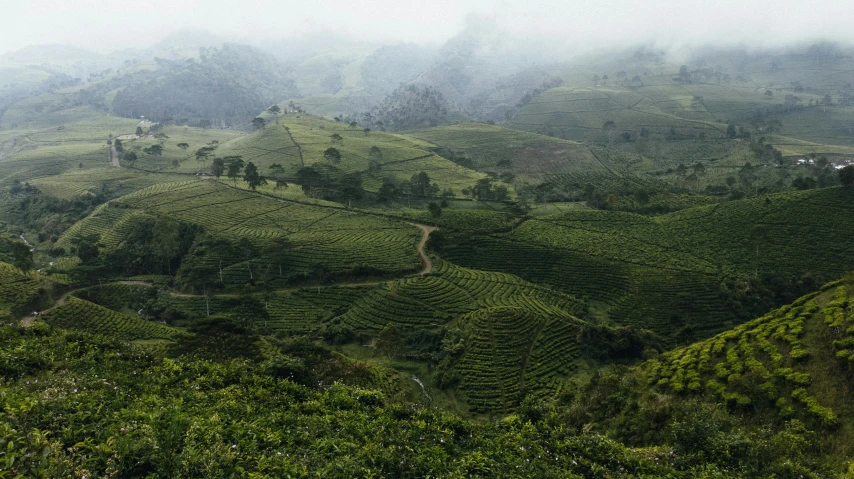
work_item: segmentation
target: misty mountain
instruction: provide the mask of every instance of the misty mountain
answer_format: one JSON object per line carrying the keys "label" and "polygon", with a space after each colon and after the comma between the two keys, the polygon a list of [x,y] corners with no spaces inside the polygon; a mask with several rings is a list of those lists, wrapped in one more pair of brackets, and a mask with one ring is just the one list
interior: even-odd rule
{"label": "misty mountain", "polygon": [[447,123],[450,118],[451,107],[440,91],[434,88],[414,85],[401,85],[368,114],[363,117],[362,122],[375,128],[388,131],[399,131],[436,126]]}
{"label": "misty mountain", "polygon": [[279,100],[296,95],[296,88],[287,68],[270,55],[255,48],[243,45],[227,44],[220,48],[201,49],[199,60],[173,61],[158,58],[158,64],[166,73],[153,80],[132,83],[117,94],[113,103],[114,114],[127,117],[144,116],[159,120],[168,118],[185,119],[194,124],[211,124],[223,127],[236,126],[247,123],[263,109]]}
{"label": "misty mountain", "polygon": [[396,45],[384,46],[377,49],[363,61],[360,70],[366,89],[373,95],[387,95],[397,88],[401,83],[408,83],[414,80],[430,66],[436,60],[436,54],[432,49],[409,43],[404,43]]}

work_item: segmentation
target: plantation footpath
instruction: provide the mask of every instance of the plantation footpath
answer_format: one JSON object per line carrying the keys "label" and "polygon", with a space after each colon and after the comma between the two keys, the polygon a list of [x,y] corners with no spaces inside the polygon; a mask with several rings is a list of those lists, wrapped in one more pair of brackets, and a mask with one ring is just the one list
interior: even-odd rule
{"label": "plantation footpath", "polygon": [[431,272],[432,268],[432,262],[429,256],[425,252],[425,247],[429,239],[429,234],[439,228],[418,224],[412,224],[423,231],[422,237],[417,247],[417,250],[424,264],[424,268],[420,274],[425,275]]}

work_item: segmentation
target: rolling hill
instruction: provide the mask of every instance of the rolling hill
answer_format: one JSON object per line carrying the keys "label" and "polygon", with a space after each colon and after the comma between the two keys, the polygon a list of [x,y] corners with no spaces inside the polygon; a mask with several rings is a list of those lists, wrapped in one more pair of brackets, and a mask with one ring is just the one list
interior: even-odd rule
{"label": "rolling hill", "polygon": [[466,267],[513,273],[535,283],[548,284],[579,297],[587,297],[602,305],[598,307],[610,320],[653,330],[676,341],[729,328],[766,307],[769,292],[753,297],[751,281],[765,282],[766,287],[797,291],[800,283],[835,278],[852,269],[848,238],[854,225],[849,221],[852,190],[839,187],[805,192],[781,194],[688,209],[653,218],[632,214],[583,210],[527,220],[511,232],[485,235],[449,234],[438,251],[444,258]]}

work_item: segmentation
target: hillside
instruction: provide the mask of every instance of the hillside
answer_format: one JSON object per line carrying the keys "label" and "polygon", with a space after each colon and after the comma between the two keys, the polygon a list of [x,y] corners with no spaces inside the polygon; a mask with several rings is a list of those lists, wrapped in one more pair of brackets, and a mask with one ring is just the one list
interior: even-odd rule
{"label": "hillside", "polygon": [[[661,425],[681,420],[675,417],[683,407],[695,409],[695,425],[703,424],[704,439],[693,435],[690,428],[673,431],[684,441],[680,452],[709,458],[717,454],[725,461],[738,454],[719,449],[725,424],[738,422],[756,434],[761,428],[809,438],[791,452],[794,465],[817,453],[816,462],[835,468],[846,468],[848,463],[839,459],[851,457],[852,411],[849,398],[852,393],[851,374],[852,295],[854,284],[849,276],[842,280],[830,283],[788,305],[706,340],[670,351],[637,367],[604,375],[597,388],[587,387],[579,396],[579,403],[588,407],[583,421],[593,421],[614,437],[636,444],[651,442],[665,430]],[[631,398],[602,408],[603,395],[619,395],[622,388],[631,391]],[[632,411],[645,410],[643,417]]]}
{"label": "hillside", "polygon": [[[485,175],[453,163],[430,151],[427,145],[414,138],[377,131],[364,131],[364,129],[303,114],[287,114],[276,119],[267,114],[268,123],[262,130],[221,145],[216,152],[217,156],[239,155],[246,161],[253,161],[265,175],[273,163],[283,165],[285,178],[296,179],[299,168],[313,166],[324,168],[332,167],[339,174],[360,174],[365,190],[376,192],[387,178],[397,185],[407,181],[422,170],[428,174],[430,181],[438,185],[440,193],[450,189],[454,196],[462,196],[462,189],[472,188]],[[330,147],[340,152],[340,159],[328,160],[323,156]]]}
{"label": "hillside", "polygon": [[581,197],[585,188],[589,185],[603,191],[631,190],[641,188],[668,189],[670,185],[646,173],[652,170],[650,163],[658,163],[633,153],[625,153],[534,133],[520,131],[483,123],[463,123],[410,132],[409,136],[432,143],[434,151],[451,159],[457,163],[467,165],[479,171],[487,172],[499,178],[509,178],[517,190],[525,185],[539,187],[538,191],[528,191],[533,200],[540,202],[557,195],[573,198]]}
{"label": "hillside", "polygon": [[293,10],[254,32],[248,47],[205,32],[182,32],[147,46],[102,55],[75,48],[34,47],[0,57],[0,404],[0,477],[247,477],[840,478],[854,477],[854,408],[850,403],[854,340],[854,232],[853,51],[828,42],[782,48],[700,48],[666,51],[654,46],[560,50],[547,36],[523,42],[475,15],[441,46],[356,40],[332,29],[275,40],[269,32],[315,28]]}
{"label": "hillside", "polygon": [[[678,136],[696,137],[702,133],[708,137],[721,136],[724,128],[710,120],[682,118],[660,107],[661,99],[654,99],[628,88],[599,86],[595,87],[559,87],[548,90],[539,95],[522,108],[507,125],[514,128],[541,133],[546,133],[566,139],[591,141],[606,143],[618,140],[621,134],[626,133],[637,138],[641,136],[641,129],[646,129],[653,138],[663,138],[674,130]],[[614,126],[606,126],[611,121]]]}
{"label": "hillside", "polygon": [[[571,387],[555,400],[527,400],[518,412],[495,421],[475,422],[423,405],[428,396],[413,400],[405,378],[382,366],[365,363],[301,340],[263,338],[214,317],[178,336],[172,344],[121,341],[82,330],[71,332],[40,323],[30,329],[2,327],[3,351],[17,351],[16,357],[0,354],[0,369],[7,384],[7,408],[17,411],[3,418],[4,458],[14,458],[49,448],[41,462],[12,461],[12,473],[61,475],[71,467],[86,475],[105,467],[131,476],[150,471],[162,474],[189,469],[207,472],[248,471],[276,474],[313,470],[336,477],[367,472],[404,476],[424,472],[458,475],[565,477],[696,477],[712,473],[722,478],[793,474],[819,478],[848,467],[851,410],[847,400],[850,350],[845,327],[854,322],[849,310],[854,287],[849,279],[831,284],[780,309],[714,338],[669,352],[632,369],[605,370],[584,385]],[[120,462],[99,450],[82,455],[69,445],[86,439],[98,443],[120,442],[125,449]],[[222,451],[213,464],[189,453],[196,447]],[[53,435],[23,435],[33,421]],[[380,427],[384,432],[381,442],[364,442]],[[431,446],[429,454],[410,455],[409,448]],[[206,349],[205,341],[224,341],[222,348]],[[62,425],[77,424],[75,429],[61,428],[55,417],[63,411]],[[148,417],[145,427],[134,423],[132,417]],[[57,395],[50,401],[38,401],[48,391]],[[217,432],[211,437],[193,432],[200,429]],[[495,309],[492,319],[508,317]],[[268,433],[263,436],[250,433],[260,428]],[[96,420],[88,411],[101,410]]]}
{"label": "hillside", "polygon": [[441,256],[462,266],[513,273],[535,283],[549,284],[577,297],[589,297],[602,305],[598,308],[614,321],[651,329],[677,341],[725,329],[762,311],[771,297],[807,291],[816,283],[847,273],[852,267],[848,238],[854,227],[850,220],[851,189],[832,188],[805,192],[782,194],[689,209],[653,218],[616,212],[574,211],[542,218],[531,218],[508,233],[473,236],[452,234],[438,246]]}
{"label": "hillside", "polygon": [[[374,217],[361,215],[343,210],[288,202],[251,194],[213,181],[185,180],[158,184],[119,198],[99,207],[89,216],[68,229],[56,243],[70,251],[79,238],[88,238],[88,243],[100,245],[103,254],[120,253],[131,236],[140,234],[142,225],[166,216],[169,221],[199,228],[199,239],[203,232],[216,245],[225,250],[210,250],[201,244],[192,257],[199,268],[214,268],[217,278],[200,276],[197,284],[220,284],[241,285],[251,280],[286,281],[291,277],[310,274],[342,274],[360,269],[381,274],[414,270],[419,262],[413,245],[419,236],[415,227]],[[184,240],[189,248],[194,238],[189,230]],[[153,241],[149,239],[134,237],[138,241]]]}
{"label": "hillside", "polygon": [[247,46],[226,44],[222,48],[203,49],[198,62],[161,62],[165,71],[161,77],[150,81],[130,84],[118,92],[113,101],[113,112],[120,116],[136,118],[142,116],[162,121],[169,117],[175,120],[186,119],[183,123],[197,124],[202,121],[223,127],[239,126],[248,123],[258,111],[283,98],[293,95],[296,89],[286,69],[272,57]]}
{"label": "hillside", "polygon": [[[121,342],[102,335],[65,331],[41,325],[28,330],[0,328],[0,365],[7,411],[16,411],[1,418],[0,440],[4,445],[1,456],[12,474],[67,477],[71,474],[92,477],[107,469],[118,475],[137,477],[147,475],[201,477],[248,474],[271,476],[304,475],[310,472],[337,478],[371,475],[388,477],[457,476],[520,477],[633,477],[638,475],[684,477],[714,468],[702,461],[686,464],[665,459],[664,449],[634,449],[603,437],[566,430],[557,423],[541,421],[535,416],[512,416],[500,421],[481,423],[400,399],[408,379],[385,368],[352,359],[299,340],[263,340],[238,327],[201,337],[231,345],[211,357],[192,336],[178,342],[175,348],[164,348],[162,344]],[[84,443],[120,445],[120,457],[101,448],[85,452],[72,445]],[[18,460],[34,453],[44,456],[38,461]],[[173,355],[180,350],[195,351],[194,355]],[[14,359],[5,351],[19,351]]]}

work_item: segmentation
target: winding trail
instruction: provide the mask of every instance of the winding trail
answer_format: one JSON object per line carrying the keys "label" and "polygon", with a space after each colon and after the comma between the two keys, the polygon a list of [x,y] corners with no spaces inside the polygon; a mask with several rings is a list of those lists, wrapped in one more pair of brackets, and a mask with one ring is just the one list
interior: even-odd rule
{"label": "winding trail", "polygon": [[418,252],[424,265],[424,269],[420,273],[420,275],[425,275],[431,272],[432,268],[432,262],[428,255],[426,254],[424,249],[429,237],[430,233],[438,229],[437,227],[424,225],[415,223],[409,223],[423,231],[422,238],[417,247]]}

